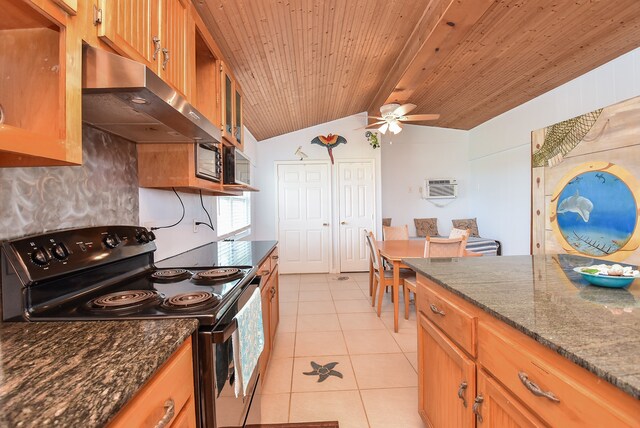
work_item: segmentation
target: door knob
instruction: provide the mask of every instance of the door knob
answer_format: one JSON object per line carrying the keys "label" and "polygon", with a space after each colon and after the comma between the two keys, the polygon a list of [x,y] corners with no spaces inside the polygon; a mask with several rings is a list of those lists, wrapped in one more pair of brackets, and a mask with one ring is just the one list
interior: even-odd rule
{"label": "door knob", "polygon": [[348,224],[347,223],[346,221],[343,221],[339,224],[344,225]]}

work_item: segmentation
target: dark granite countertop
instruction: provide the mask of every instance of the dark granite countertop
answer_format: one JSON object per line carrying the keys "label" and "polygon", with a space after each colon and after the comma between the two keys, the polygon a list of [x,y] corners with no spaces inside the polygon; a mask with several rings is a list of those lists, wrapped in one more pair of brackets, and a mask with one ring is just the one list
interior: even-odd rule
{"label": "dark granite countertop", "polygon": [[127,403],[155,372],[197,328],[197,321],[185,319],[165,319],[167,320],[81,322],[0,323],[0,418],[0,427],[99,427],[103,426]]}
{"label": "dark granite countertop", "polygon": [[634,397],[640,399],[640,280],[636,280],[628,289],[608,289],[590,285],[578,274],[572,271],[573,267],[603,263],[590,258],[566,255],[548,255],[544,256],[514,256],[447,259],[405,259],[406,264],[452,292],[531,337],[537,341],[616,386]]}
{"label": "dark granite countertop", "polygon": [[266,258],[269,253],[276,247],[278,241],[222,241],[210,243],[162,260],[155,263],[158,268],[181,267],[234,266],[252,266],[257,268]]}

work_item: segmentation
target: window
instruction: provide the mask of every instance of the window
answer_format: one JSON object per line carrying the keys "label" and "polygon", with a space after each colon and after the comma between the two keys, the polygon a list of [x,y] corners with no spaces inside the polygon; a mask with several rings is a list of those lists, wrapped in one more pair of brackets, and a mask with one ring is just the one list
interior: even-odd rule
{"label": "window", "polygon": [[244,192],[242,196],[226,196],[217,198],[217,229],[218,237],[223,237],[235,234],[249,229],[251,222],[251,213],[250,192]]}

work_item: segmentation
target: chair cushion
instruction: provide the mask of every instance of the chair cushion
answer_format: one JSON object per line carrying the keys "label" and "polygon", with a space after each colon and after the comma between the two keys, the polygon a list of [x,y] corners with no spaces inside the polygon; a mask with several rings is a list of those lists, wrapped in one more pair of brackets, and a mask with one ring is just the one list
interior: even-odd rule
{"label": "chair cushion", "polygon": [[434,236],[438,236],[437,222],[437,218],[414,218],[414,222],[416,229],[416,233],[418,237]]}
{"label": "chair cushion", "polygon": [[453,227],[459,229],[470,229],[470,236],[475,237],[479,237],[479,233],[476,218],[469,219],[460,219],[452,220]]}

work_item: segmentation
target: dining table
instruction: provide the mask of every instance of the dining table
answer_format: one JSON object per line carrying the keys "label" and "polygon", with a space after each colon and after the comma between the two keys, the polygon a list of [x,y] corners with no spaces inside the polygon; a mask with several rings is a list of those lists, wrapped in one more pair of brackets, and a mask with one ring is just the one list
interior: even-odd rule
{"label": "dining table", "polygon": [[[400,275],[400,269],[409,267],[402,262],[402,258],[410,258],[423,257],[424,253],[425,239],[410,239],[408,240],[395,240],[377,241],[377,246],[380,252],[380,256],[393,266],[393,283],[392,292],[394,307],[394,331],[398,333],[399,311],[399,297]],[[374,271],[370,265],[370,275]],[[370,294],[372,293],[372,289],[370,289]]]}
{"label": "dining table", "polygon": [[[400,270],[403,268],[410,268],[401,261],[407,258],[424,258],[425,238],[422,239],[394,240],[376,241],[381,257],[391,265],[393,269],[393,277],[392,298],[394,305],[394,331],[398,333],[399,311],[399,302]],[[483,255],[480,253],[476,253],[465,249],[464,257],[476,257]],[[372,294],[373,268],[370,262],[370,295]]]}

